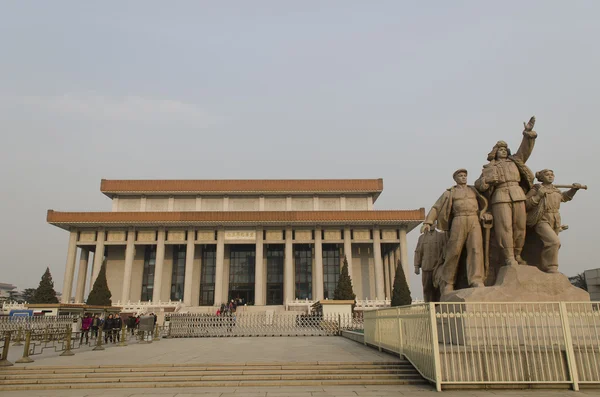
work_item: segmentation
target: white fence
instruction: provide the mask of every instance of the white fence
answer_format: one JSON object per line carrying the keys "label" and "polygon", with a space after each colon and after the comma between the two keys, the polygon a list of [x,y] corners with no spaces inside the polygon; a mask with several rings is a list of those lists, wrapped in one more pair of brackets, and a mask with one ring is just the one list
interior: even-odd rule
{"label": "white fence", "polygon": [[571,384],[574,390],[579,390],[579,384],[600,383],[600,302],[565,303],[553,302],[549,303],[433,303],[378,310],[364,313],[365,343],[400,354],[408,358],[425,378],[435,383],[438,390],[444,385],[479,384]]}
{"label": "white fence", "polygon": [[239,336],[325,336],[338,335],[341,329],[363,329],[362,318],[353,316],[349,314],[314,315],[310,314],[302,315],[286,312],[269,312],[244,312],[233,314],[214,315],[202,314],[174,314],[170,316],[169,331],[169,337],[216,337]]}

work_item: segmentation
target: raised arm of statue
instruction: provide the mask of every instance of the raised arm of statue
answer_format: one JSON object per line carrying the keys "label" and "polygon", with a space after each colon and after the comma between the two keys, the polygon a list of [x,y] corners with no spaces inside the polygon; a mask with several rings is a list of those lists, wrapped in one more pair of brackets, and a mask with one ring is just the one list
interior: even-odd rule
{"label": "raised arm of statue", "polygon": [[523,136],[521,144],[516,152],[513,157],[520,159],[524,163],[528,160],[533,150],[537,134],[533,129],[535,122],[535,116],[532,116],[527,124],[524,123],[524,127]]}

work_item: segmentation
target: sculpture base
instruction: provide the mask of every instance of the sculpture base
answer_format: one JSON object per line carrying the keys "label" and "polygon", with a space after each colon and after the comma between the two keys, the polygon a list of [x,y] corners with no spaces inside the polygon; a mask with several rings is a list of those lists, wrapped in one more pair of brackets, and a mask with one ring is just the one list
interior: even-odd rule
{"label": "sculpture base", "polygon": [[573,286],[565,275],[561,273],[546,273],[533,266],[503,266],[498,273],[495,285],[483,288],[468,288],[454,291],[441,297],[440,302],[556,302],[560,301],[573,302],[591,301],[589,293],[582,289]]}

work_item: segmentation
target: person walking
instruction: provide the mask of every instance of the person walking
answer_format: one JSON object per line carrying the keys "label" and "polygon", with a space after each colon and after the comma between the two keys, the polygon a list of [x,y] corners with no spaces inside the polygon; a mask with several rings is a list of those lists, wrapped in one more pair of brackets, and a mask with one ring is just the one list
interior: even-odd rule
{"label": "person walking", "polygon": [[91,325],[92,335],[92,339],[97,338],[98,336],[98,331],[100,324],[100,320],[97,314],[94,314]]}
{"label": "person walking", "polygon": [[107,344],[109,339],[110,339],[111,343],[113,340],[113,336],[112,331],[114,319],[113,321],[113,314],[110,314],[106,320],[104,321],[102,329],[103,329],[104,335],[104,343]]}
{"label": "person walking", "polygon": [[89,342],[89,332],[92,325],[92,319],[90,313],[86,313],[84,318],[82,319],[81,328],[81,333],[80,344],[83,344],[83,339],[85,335],[86,343],[87,345]]}

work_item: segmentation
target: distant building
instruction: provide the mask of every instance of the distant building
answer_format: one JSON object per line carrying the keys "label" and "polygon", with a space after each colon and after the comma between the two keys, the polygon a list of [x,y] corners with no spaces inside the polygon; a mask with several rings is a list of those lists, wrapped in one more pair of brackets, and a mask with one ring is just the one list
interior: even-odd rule
{"label": "distant building", "polygon": [[600,301],[600,268],[595,269],[587,270],[584,273],[587,286],[590,297],[592,301]]}
{"label": "distant building", "polygon": [[[396,264],[401,261],[405,275],[409,270],[406,235],[424,220],[424,210],[373,210],[373,204],[383,191],[383,179],[358,180],[101,180],[101,191],[112,200],[112,212],[64,212],[48,211],[47,222],[69,232],[66,269],[61,302],[68,302],[75,283],[75,303],[83,302],[85,284],[92,285],[104,262],[113,302],[181,301],[187,306],[217,306],[234,298],[258,306],[283,307],[293,301],[332,299],[343,260],[346,256],[357,299],[384,299],[391,296]],[[90,253],[94,253],[91,277],[87,277]],[[77,278],[75,272],[78,248],[80,255]]]}

